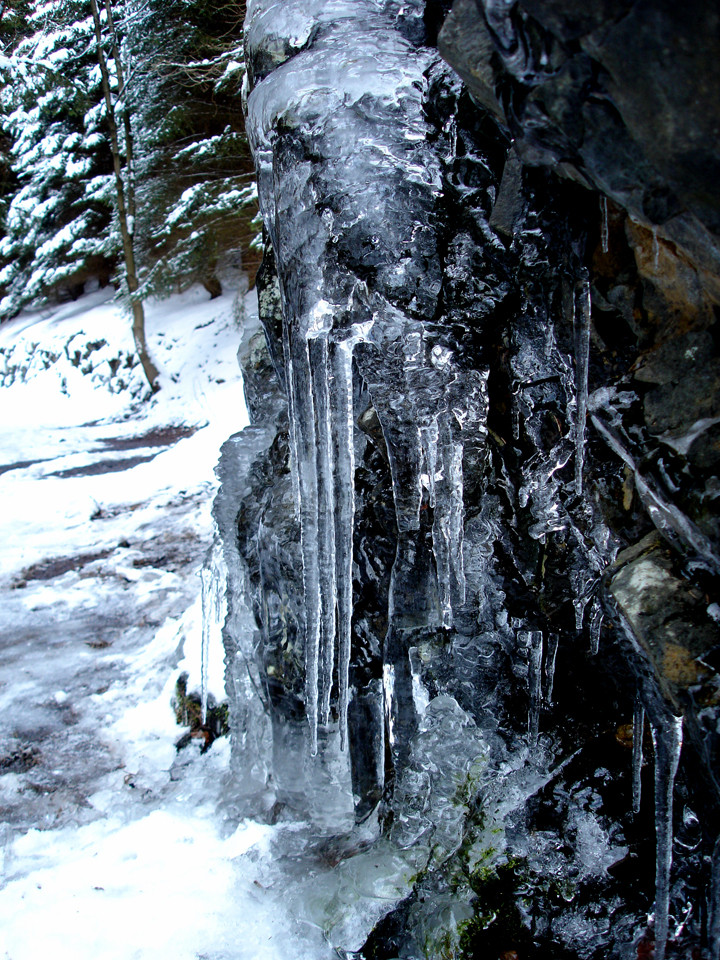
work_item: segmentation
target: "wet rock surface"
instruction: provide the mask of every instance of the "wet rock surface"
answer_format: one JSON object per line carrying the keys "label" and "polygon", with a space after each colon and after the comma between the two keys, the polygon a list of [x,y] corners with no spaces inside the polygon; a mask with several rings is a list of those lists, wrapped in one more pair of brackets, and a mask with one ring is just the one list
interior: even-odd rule
{"label": "wet rock surface", "polygon": [[[350,833],[337,882],[348,894],[347,916],[320,905],[312,917],[336,948],[374,958],[458,956],[614,957],[703,955],[713,947],[719,881],[711,876],[720,805],[716,782],[718,701],[717,344],[718,272],[702,238],[716,228],[703,154],[716,104],[704,104],[705,78],[661,164],[662,137],[687,100],[688,70],[705,68],[688,50],[687,25],[669,4],[490,3],[421,4],[255,1],[247,18],[248,128],[257,165],[267,253],[257,282],[264,339],[249,330],[241,353],[252,426],[226,444],[215,511],[230,573],[226,646],[234,694],[235,760],[259,790],[270,783],[278,800],[327,834]],[[634,84],[643,57],[670,73],[656,89],[655,67]],[[645,128],[651,105],[662,129],[655,144]],[[676,24],[672,63],[657,53]],[[705,7],[698,14],[712,39],[717,15]],[[361,913],[379,924],[365,941]]]}

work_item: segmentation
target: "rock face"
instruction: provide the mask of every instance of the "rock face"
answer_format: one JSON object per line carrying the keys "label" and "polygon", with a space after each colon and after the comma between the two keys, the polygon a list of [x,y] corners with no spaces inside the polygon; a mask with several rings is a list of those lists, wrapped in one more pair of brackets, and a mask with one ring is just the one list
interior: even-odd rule
{"label": "rock face", "polygon": [[697,3],[709,46],[697,53],[688,12],[667,3],[479,2],[430,3],[381,0],[254,0],[246,22],[247,116],[267,240],[258,286],[263,335],[248,336],[241,352],[253,425],[225,446],[216,511],[230,576],[226,638],[237,764],[259,791],[271,782],[276,800],[331,834],[348,832],[347,851],[373,840],[375,881],[366,883],[373,934],[328,918],[325,931],[336,948],[369,957],[484,956],[634,957],[651,948],[702,949],[720,926],[720,881],[710,876],[718,819],[719,624],[718,431],[716,125],[717,13]]}

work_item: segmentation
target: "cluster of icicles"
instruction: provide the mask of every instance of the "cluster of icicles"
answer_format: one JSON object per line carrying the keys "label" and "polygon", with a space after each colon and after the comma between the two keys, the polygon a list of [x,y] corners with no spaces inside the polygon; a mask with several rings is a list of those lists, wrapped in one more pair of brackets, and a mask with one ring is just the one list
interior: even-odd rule
{"label": "cluster of icicles", "polygon": [[[669,930],[669,908],[673,837],[673,796],[682,743],[682,717],[675,716],[669,709],[655,700],[648,700],[648,717],[650,721],[655,757],[656,892],[654,914],[655,960],[664,960]],[[523,646],[527,648],[529,669],[528,674],[529,700],[528,729],[531,746],[537,743],[541,703],[552,703],[555,664],[558,646],[557,635],[552,636],[546,651],[542,631],[533,630],[522,633],[520,639]],[[646,710],[641,700],[636,700],[633,718],[632,781],[633,814],[639,815],[641,799],[641,777]],[[714,881],[716,905],[714,921],[720,929],[720,847],[719,843],[717,876]],[[720,960],[720,939],[712,956],[713,960]]]}
{"label": "cluster of icicles", "polygon": [[347,740],[352,603],[352,546],[354,526],[354,480],[355,468],[352,363],[354,345],[364,337],[363,327],[356,327],[343,339],[330,339],[332,317],[328,303],[321,301],[306,329],[284,323],[284,346],[289,405],[293,479],[296,507],[300,519],[305,607],[306,708],[310,726],[311,754],[316,754],[318,722],[328,723],[337,638],[338,707],[342,748]]}
{"label": "cluster of icicles", "polygon": [[[373,319],[344,328],[333,327],[333,306],[321,299],[303,322],[284,323],[283,339],[290,418],[293,488],[300,525],[306,623],[305,650],[305,692],[311,755],[318,753],[318,726],[329,722],[335,670],[338,678],[337,704],[341,746],[345,750],[347,735],[351,641],[355,471],[353,355],[357,344],[372,341]],[[390,436],[386,434],[399,533],[416,528],[422,497],[434,511],[433,536],[441,624],[452,626],[452,599],[465,600],[463,561],[463,435],[486,433],[487,375],[479,373],[459,385],[449,352],[436,346],[429,353],[421,335],[410,336],[404,347],[404,386],[418,397],[436,398],[418,408],[416,451],[408,484],[407,461],[400,463]],[[655,938],[657,960],[664,960],[669,929],[669,904],[673,833],[672,826],[673,790],[682,741],[682,720],[654,705],[650,715],[655,751],[656,864]],[[619,451],[588,395],[591,300],[588,280],[579,284],[574,314],[576,407],[574,437],[576,494],[582,494],[586,418],[589,406],[594,424],[613,450]],[[537,739],[541,701],[551,702],[557,638],[551,638],[547,651],[541,631],[528,631],[530,700],[529,733],[531,742]],[[639,812],[644,708],[638,704],[634,718],[633,755],[633,810]],[[597,654],[602,612],[598,602],[590,619],[591,652]],[[578,596],[575,606],[579,629],[588,597]],[[719,908],[713,923],[720,926]],[[717,949],[712,960],[720,960]]]}
{"label": "cluster of icicles", "polygon": [[[305,614],[305,695],[312,756],[317,753],[318,725],[329,721],[335,670],[338,678],[337,702],[341,748],[346,746],[351,646],[353,548],[355,500],[354,479],[355,469],[353,355],[357,344],[372,342],[373,317],[345,328],[333,327],[333,306],[321,299],[305,320],[284,323],[283,343],[290,415],[291,463],[296,507],[300,522]],[[386,436],[399,534],[418,529],[423,495],[434,512],[433,537],[441,621],[448,628],[452,622],[452,596],[465,600],[463,561],[463,434],[485,428],[487,398],[486,375],[474,373],[461,389],[451,368],[451,353],[436,345],[430,348],[419,333],[403,343],[403,375],[405,395],[423,398],[415,409],[418,426],[413,450],[397,449],[390,429]],[[390,385],[377,386],[378,395],[386,393]]]}

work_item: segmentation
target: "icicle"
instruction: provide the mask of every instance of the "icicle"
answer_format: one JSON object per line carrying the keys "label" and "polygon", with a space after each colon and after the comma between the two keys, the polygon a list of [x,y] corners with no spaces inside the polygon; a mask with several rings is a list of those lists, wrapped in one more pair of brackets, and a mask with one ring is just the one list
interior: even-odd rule
{"label": "icicle", "polygon": [[656,276],[658,272],[659,260],[659,245],[657,231],[657,227],[653,225],[652,232],[652,241],[653,263],[653,272]]}
{"label": "icicle", "polygon": [[713,852],[711,864],[711,879],[708,926],[708,938],[711,952],[710,960],[720,960],[720,838],[718,838]]}
{"label": "icicle", "polygon": [[355,468],[352,366],[355,338],[331,345],[331,404],[335,462],[334,480],[335,484],[335,542],[337,605],[339,712],[341,749],[345,749],[347,738],[347,720],[349,693],[349,669],[351,650],[351,634],[353,599],[354,478]]}
{"label": "icicle", "polygon": [[641,702],[636,700],[633,716],[632,765],[632,804],[633,814],[639,814],[641,805],[641,774],[643,762],[643,743],[645,712]]}
{"label": "icicle", "polygon": [[201,581],[202,626],[201,643],[201,712],[202,722],[205,723],[207,718],[209,653],[213,631],[222,620],[225,579],[223,568],[222,546],[217,539],[208,551],[200,573]]}
{"label": "icicle", "polygon": [[289,335],[291,356],[290,372],[290,389],[292,393],[297,451],[297,468],[300,502],[301,547],[303,566],[305,621],[305,691],[306,709],[310,730],[310,751],[313,756],[317,753],[318,698],[319,694],[318,683],[321,609],[318,526],[318,491],[315,416],[308,341],[301,331],[291,330]]}
{"label": "icicle", "polygon": [[572,312],[575,331],[575,370],[576,392],[575,455],[575,485],[577,494],[582,495],[586,420],[588,399],[588,379],[591,313],[591,297],[589,280],[584,280],[580,288],[581,310]]}
{"label": "icicle", "polygon": [[451,580],[450,542],[446,519],[440,508],[436,505],[433,527],[432,543],[435,560],[438,597],[442,627],[447,628],[452,627]]}
{"label": "icicle", "polygon": [[543,638],[542,631],[528,631],[529,649],[529,669],[528,678],[530,705],[528,720],[528,728],[531,746],[537,742],[539,727],[539,719],[541,700],[541,689],[543,645]]}
{"label": "icicle", "polygon": [[576,596],[572,601],[574,610],[575,622],[575,628],[578,633],[582,632],[584,621],[584,612],[590,597],[584,596]]}
{"label": "icicle", "polygon": [[673,826],[673,799],[674,783],[680,756],[682,741],[682,717],[668,715],[657,722],[651,722],[655,752],[655,812],[656,834],[656,880],[654,933],[655,937],[655,960],[665,960],[669,923],[670,876],[672,862]]}
{"label": "icicle", "polygon": [[632,456],[608,424],[595,415],[591,415],[591,419],[595,427],[611,449],[622,459],[633,472],[635,488],[656,528],[671,541],[677,537],[689,548],[697,553],[713,572],[720,573],[720,558],[716,555],[714,546],[706,535],[673,503],[664,499],[648,482],[639,471]]}
{"label": "icicle", "polygon": [[326,725],[329,719],[334,664],[336,573],[332,437],[329,387],[330,379],[329,355],[327,336],[321,335],[309,341],[309,352],[313,381],[313,400],[316,413],[317,445],[316,451],[318,494],[318,559],[321,611],[320,656],[319,668],[320,722]]}
{"label": "icicle", "polygon": [[601,217],[601,244],[602,252],[606,255],[609,251],[609,239],[608,216],[608,204],[606,195],[601,195],[600,199]]}
{"label": "icicle", "polygon": [[601,631],[604,618],[604,612],[601,603],[596,597],[593,602],[589,625],[590,639],[590,652],[592,656],[596,656],[599,651],[599,647]]}
{"label": "icicle", "polygon": [[513,397],[511,402],[512,424],[512,429],[513,439],[517,441],[520,437],[520,418],[519,395],[520,391],[522,388],[522,384],[518,383],[513,390]]}
{"label": "icicle", "polygon": [[546,655],[545,666],[545,677],[546,683],[545,696],[545,700],[548,704],[552,704],[552,700],[557,653],[559,644],[559,639],[557,634],[553,634],[550,638]]}

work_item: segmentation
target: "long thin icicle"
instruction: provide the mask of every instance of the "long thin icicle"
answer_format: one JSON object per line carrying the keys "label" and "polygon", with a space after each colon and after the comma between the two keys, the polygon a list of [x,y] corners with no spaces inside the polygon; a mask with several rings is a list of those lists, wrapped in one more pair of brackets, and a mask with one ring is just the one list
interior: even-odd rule
{"label": "long thin icicle", "polygon": [[310,731],[310,751],[313,756],[317,754],[317,739],[319,687],[318,683],[321,610],[318,525],[318,493],[315,416],[308,342],[302,330],[290,330],[290,348],[292,363],[290,367],[297,449],[297,469],[300,500],[301,548],[302,553],[305,615],[305,690],[306,708]]}
{"label": "long thin icicle", "polygon": [[213,631],[219,627],[225,611],[224,598],[225,598],[226,572],[224,564],[221,540],[216,539],[208,551],[200,573],[201,581],[202,626],[201,647],[201,709],[202,723],[206,722],[209,687],[208,677],[210,648],[213,638]]}
{"label": "long thin icicle", "polygon": [[349,674],[353,597],[354,476],[355,470],[353,397],[352,371],[354,338],[331,344],[331,376],[330,386],[335,465],[334,476],[335,522],[335,549],[338,619],[337,623],[338,643],[338,701],[341,749],[345,749],[347,741],[347,721],[349,694]]}
{"label": "long thin icicle", "polygon": [[575,447],[575,488],[578,495],[582,495],[586,420],[588,400],[588,382],[591,312],[591,297],[589,280],[584,280],[579,289],[580,309],[574,311],[573,318],[575,330],[575,364],[576,398]]}
{"label": "long thin icicle", "polygon": [[549,706],[552,704],[554,682],[557,654],[559,643],[559,638],[557,634],[552,634],[549,639],[545,663],[545,700]]}
{"label": "long thin icicle", "polygon": [[543,635],[541,631],[534,630],[528,632],[529,648],[529,669],[528,678],[530,705],[528,720],[528,728],[531,747],[537,742],[539,730],[539,719],[541,703],[541,691],[543,644]]}
{"label": "long thin icicle", "polygon": [[326,336],[322,335],[309,340],[309,352],[313,381],[313,398],[316,416],[317,442],[316,454],[318,495],[318,562],[321,610],[321,623],[319,669],[320,721],[326,725],[329,719],[334,663],[336,574],[333,465],[330,393],[330,371],[328,341]]}
{"label": "long thin icicle", "polygon": [[605,254],[609,252],[609,237],[608,214],[608,203],[606,195],[602,195],[600,198],[601,218],[601,248],[603,253]]}
{"label": "long thin icicle", "polygon": [[715,845],[711,863],[711,879],[709,920],[708,925],[708,936],[711,952],[711,960],[720,960],[720,837]]}
{"label": "long thin icicle", "polygon": [[672,862],[673,828],[673,801],[674,785],[682,744],[682,717],[668,715],[661,720],[651,721],[655,753],[655,812],[656,834],[656,879],[654,932],[655,938],[655,960],[665,960],[669,923],[670,878]]}
{"label": "long thin icicle", "polygon": [[466,589],[463,553],[464,531],[463,476],[463,444],[454,440],[449,426],[443,422],[440,431],[439,451],[442,467],[442,475],[434,490],[435,494],[433,532],[433,551],[435,556],[439,602],[443,627],[450,628],[453,622],[452,593],[454,584],[459,601],[464,602]]}
{"label": "long thin icicle", "polygon": [[590,652],[592,656],[596,656],[599,652],[600,638],[604,617],[604,613],[602,605],[598,598],[595,598],[592,605],[589,625],[590,639]]}
{"label": "long thin icicle", "polygon": [[450,539],[450,551],[451,567],[457,588],[460,602],[464,604],[466,597],[466,583],[465,579],[463,550],[464,538],[464,495],[463,472],[463,443],[453,442],[444,449],[445,471],[449,487],[449,497],[448,524]]}
{"label": "long thin icicle", "polygon": [[641,702],[637,700],[634,707],[633,720],[632,765],[632,804],[633,814],[639,814],[641,805],[641,776],[643,761],[643,742],[645,711]]}
{"label": "long thin icicle", "polygon": [[289,422],[290,458],[291,477],[296,517],[299,519],[301,506],[300,495],[298,448],[295,409],[295,398],[293,384],[294,379],[293,372],[293,361],[290,340],[291,335],[288,323],[283,323],[283,347],[286,382],[288,386],[287,391]]}

